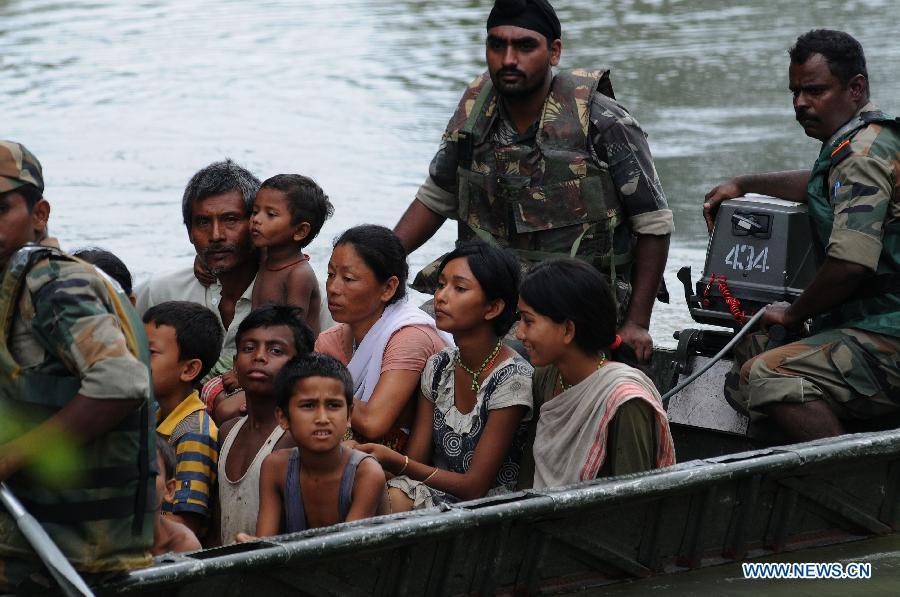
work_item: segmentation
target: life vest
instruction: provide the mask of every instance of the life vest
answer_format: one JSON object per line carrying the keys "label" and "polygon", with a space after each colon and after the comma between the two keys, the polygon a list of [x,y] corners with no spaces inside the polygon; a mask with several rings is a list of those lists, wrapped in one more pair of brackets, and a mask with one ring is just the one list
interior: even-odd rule
{"label": "life vest", "polygon": [[[869,155],[895,160],[900,153],[900,121],[878,110],[863,112],[842,127],[825,143],[813,167],[807,187],[808,213],[820,263],[824,261],[827,244],[833,230],[835,197],[840,188],[830,189],[828,181],[831,168],[852,155],[851,141],[861,130],[871,125],[879,125],[883,127],[869,150]],[[884,222],[881,253],[874,278],[864,281],[859,291],[819,323],[821,328],[855,327],[893,336],[900,336],[900,222]]]}
{"label": "life vest", "polygon": [[458,141],[459,157],[458,169],[460,240],[478,238],[510,248],[527,263],[535,263],[549,258],[569,256],[585,260],[614,278],[615,268],[631,262],[631,236],[626,227],[621,227],[623,213],[607,164],[594,160],[590,149],[589,126],[590,105],[598,88],[612,95],[607,70],[572,70],[559,72],[554,78],[542,111],[534,144],[517,143],[495,147],[490,132],[499,112],[498,98],[488,73],[484,73],[469,85],[460,102],[449,130],[449,138]]}
{"label": "life vest", "polygon": [[[45,528],[66,556],[76,567],[89,572],[130,568],[149,564],[148,549],[152,541],[152,517],[155,506],[153,485],[156,472],[155,436],[149,414],[150,404],[146,403],[105,434],[82,446],[67,446],[75,455],[65,477],[71,479],[54,488],[36,481],[27,469],[12,476],[8,483],[27,509]],[[49,418],[72,400],[80,388],[81,380],[58,359],[50,359],[36,367],[23,371],[10,352],[8,344],[20,298],[30,271],[37,266],[62,261],[80,261],[51,247],[29,245],[19,250],[8,263],[0,285],[0,407],[6,424],[1,441],[7,441]],[[149,368],[149,352],[142,324],[127,298],[112,282],[101,275],[106,296],[99,297],[119,321],[130,352]],[[8,555],[15,555],[20,546],[12,543],[1,548]]]}

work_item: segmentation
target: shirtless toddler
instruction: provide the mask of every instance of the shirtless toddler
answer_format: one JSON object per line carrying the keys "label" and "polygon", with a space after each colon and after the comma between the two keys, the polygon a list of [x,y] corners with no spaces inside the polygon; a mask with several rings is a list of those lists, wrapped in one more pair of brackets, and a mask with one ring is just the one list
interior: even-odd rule
{"label": "shirtless toddler", "polygon": [[308,257],[301,251],[317,236],[325,221],[333,212],[333,207],[321,188],[310,178],[296,174],[279,174],[264,181],[257,193],[252,210],[251,235],[254,246],[264,251],[253,289],[252,304],[254,308],[270,303],[291,305],[303,309],[305,321],[316,336],[320,330],[320,315],[321,299],[318,282]]}

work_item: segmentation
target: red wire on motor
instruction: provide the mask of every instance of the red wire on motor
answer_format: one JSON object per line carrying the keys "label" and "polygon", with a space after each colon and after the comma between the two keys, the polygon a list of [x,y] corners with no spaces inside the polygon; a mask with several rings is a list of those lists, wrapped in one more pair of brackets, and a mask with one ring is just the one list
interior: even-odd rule
{"label": "red wire on motor", "polygon": [[727,305],[732,316],[738,324],[744,325],[747,319],[747,315],[741,308],[739,299],[733,296],[727,284],[727,279],[725,275],[711,274],[709,284],[705,287],[703,303],[708,308],[711,304],[710,293],[710,289],[714,284],[718,284],[718,289],[723,299]]}

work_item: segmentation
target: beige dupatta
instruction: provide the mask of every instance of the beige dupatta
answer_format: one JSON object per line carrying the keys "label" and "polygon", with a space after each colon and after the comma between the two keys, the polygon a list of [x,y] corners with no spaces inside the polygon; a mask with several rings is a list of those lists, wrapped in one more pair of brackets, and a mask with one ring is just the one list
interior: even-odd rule
{"label": "beige dupatta", "polygon": [[580,383],[546,401],[541,408],[533,450],[535,464],[534,489],[564,485],[596,478],[606,458],[609,424],[622,404],[632,399],[642,399],[653,407],[656,423],[657,451],[656,468],[675,464],[675,453],[666,415],[659,394],[650,380],[638,370],[622,363],[609,362]]}

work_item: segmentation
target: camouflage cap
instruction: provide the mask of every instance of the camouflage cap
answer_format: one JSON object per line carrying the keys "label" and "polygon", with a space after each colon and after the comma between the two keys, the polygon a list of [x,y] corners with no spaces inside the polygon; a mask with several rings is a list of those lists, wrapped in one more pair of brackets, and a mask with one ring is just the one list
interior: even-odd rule
{"label": "camouflage cap", "polygon": [[20,143],[10,141],[0,140],[0,193],[4,193],[15,189],[25,184],[32,184],[42,192],[44,191],[44,184],[41,164],[33,154]]}

